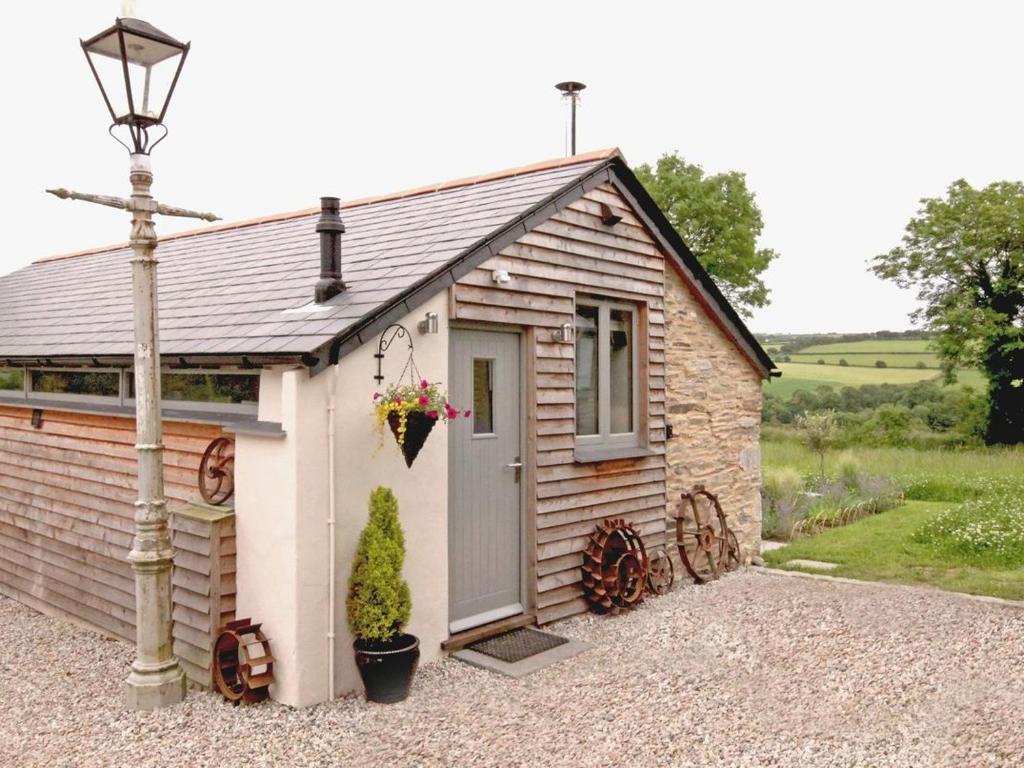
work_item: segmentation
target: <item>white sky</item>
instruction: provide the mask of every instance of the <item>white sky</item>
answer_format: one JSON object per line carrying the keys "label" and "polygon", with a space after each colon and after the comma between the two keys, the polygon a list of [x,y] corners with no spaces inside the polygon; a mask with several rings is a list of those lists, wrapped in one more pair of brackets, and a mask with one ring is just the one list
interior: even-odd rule
{"label": "white sky", "polygon": [[[574,78],[588,84],[579,116],[579,151],[618,145],[634,165],[675,149],[709,171],[744,170],[766,219],[762,243],[782,253],[766,275],[774,302],[749,324],[755,331],[848,331],[906,328],[913,297],[866,274],[866,260],[896,244],[920,197],[939,194],[961,175],[976,185],[1023,176],[1020,32],[1024,25],[1024,5],[1006,2],[937,3],[697,2],[362,2],[138,0],[139,15],[193,46],[167,118],[171,136],[154,152],[155,194],[166,203],[213,211],[228,220],[315,206],[320,194],[352,199],[564,155],[566,110],[552,84]],[[126,153],[105,134],[109,119],[77,41],[108,26],[120,9],[117,0],[5,3],[0,65],[3,245],[0,251],[0,274],[22,266],[37,257],[126,240],[129,220],[124,212],[45,196],[46,186],[120,195],[128,194]],[[161,218],[160,233],[193,227],[197,222]]]}

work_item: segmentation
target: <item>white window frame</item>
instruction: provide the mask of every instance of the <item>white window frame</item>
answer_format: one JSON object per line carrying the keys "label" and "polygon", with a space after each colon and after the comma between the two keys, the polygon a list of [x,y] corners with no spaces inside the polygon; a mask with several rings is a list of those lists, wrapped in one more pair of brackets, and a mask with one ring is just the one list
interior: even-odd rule
{"label": "white window frame", "polygon": [[[574,309],[574,327],[577,307],[581,306],[597,308],[598,312],[597,350],[598,358],[598,433],[591,435],[575,435],[575,444],[578,449],[642,447],[642,439],[640,397],[642,379],[639,350],[641,342],[639,336],[641,304],[598,297],[587,296],[576,298]],[[632,367],[632,431],[628,433],[611,433],[610,364],[611,353],[610,344],[610,313],[614,310],[628,311],[631,317]],[[576,389],[574,380],[574,433],[576,430]],[[573,350],[575,371],[575,333]]]}

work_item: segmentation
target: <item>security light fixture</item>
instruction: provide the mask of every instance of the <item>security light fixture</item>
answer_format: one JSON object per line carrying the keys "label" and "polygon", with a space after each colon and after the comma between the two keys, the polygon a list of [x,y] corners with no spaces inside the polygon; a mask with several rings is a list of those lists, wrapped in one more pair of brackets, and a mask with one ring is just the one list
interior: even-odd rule
{"label": "security light fixture", "polygon": [[[135,18],[117,18],[111,27],[80,43],[113,120],[109,132],[133,154],[146,154],[167,135],[163,121],[189,49],[189,43],[182,43],[148,23]],[[122,125],[127,128],[131,144],[125,143],[113,132]],[[157,125],[164,131],[153,142],[148,132]]]}
{"label": "security light fixture", "polygon": [[560,343],[573,343],[574,339],[574,325],[571,323],[564,323],[554,330],[552,334],[553,340]]}
{"label": "security light fixture", "polygon": [[418,322],[417,327],[421,334],[437,334],[439,331],[439,326],[438,313],[434,312],[427,312],[424,319]]}
{"label": "security light fixture", "polygon": [[508,271],[499,269],[492,272],[492,281],[497,284],[501,285],[509,283],[511,280],[511,276]]}

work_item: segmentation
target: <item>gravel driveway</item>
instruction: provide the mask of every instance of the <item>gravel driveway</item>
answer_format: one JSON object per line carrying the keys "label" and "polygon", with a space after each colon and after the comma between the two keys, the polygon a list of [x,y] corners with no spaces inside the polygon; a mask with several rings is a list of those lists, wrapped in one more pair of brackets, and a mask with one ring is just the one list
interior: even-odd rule
{"label": "gravel driveway", "polygon": [[554,625],[554,630],[595,644],[587,653],[517,682],[450,660],[421,669],[411,699],[396,706],[369,705],[356,697],[300,711],[272,704],[236,709],[210,694],[192,693],[185,704],[157,713],[128,713],[121,708],[120,685],[131,659],[130,647],[40,615],[8,599],[0,598],[0,766],[327,766],[692,766],[1024,766],[1024,611],[929,590],[784,577],[748,571],[706,587],[682,587],[628,615],[612,618],[582,616]]}

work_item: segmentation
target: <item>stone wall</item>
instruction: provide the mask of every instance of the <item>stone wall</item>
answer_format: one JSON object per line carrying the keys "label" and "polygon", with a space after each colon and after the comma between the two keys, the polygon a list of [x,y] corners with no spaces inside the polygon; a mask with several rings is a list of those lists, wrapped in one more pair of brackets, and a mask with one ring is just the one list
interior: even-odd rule
{"label": "stone wall", "polygon": [[760,431],[762,400],[761,378],[749,361],[709,317],[674,269],[666,268],[666,332],[667,416],[674,435],[667,443],[668,543],[675,542],[675,517],[679,509],[680,493],[700,483],[717,495],[740,542],[744,559],[759,554],[761,523],[760,479]]}

